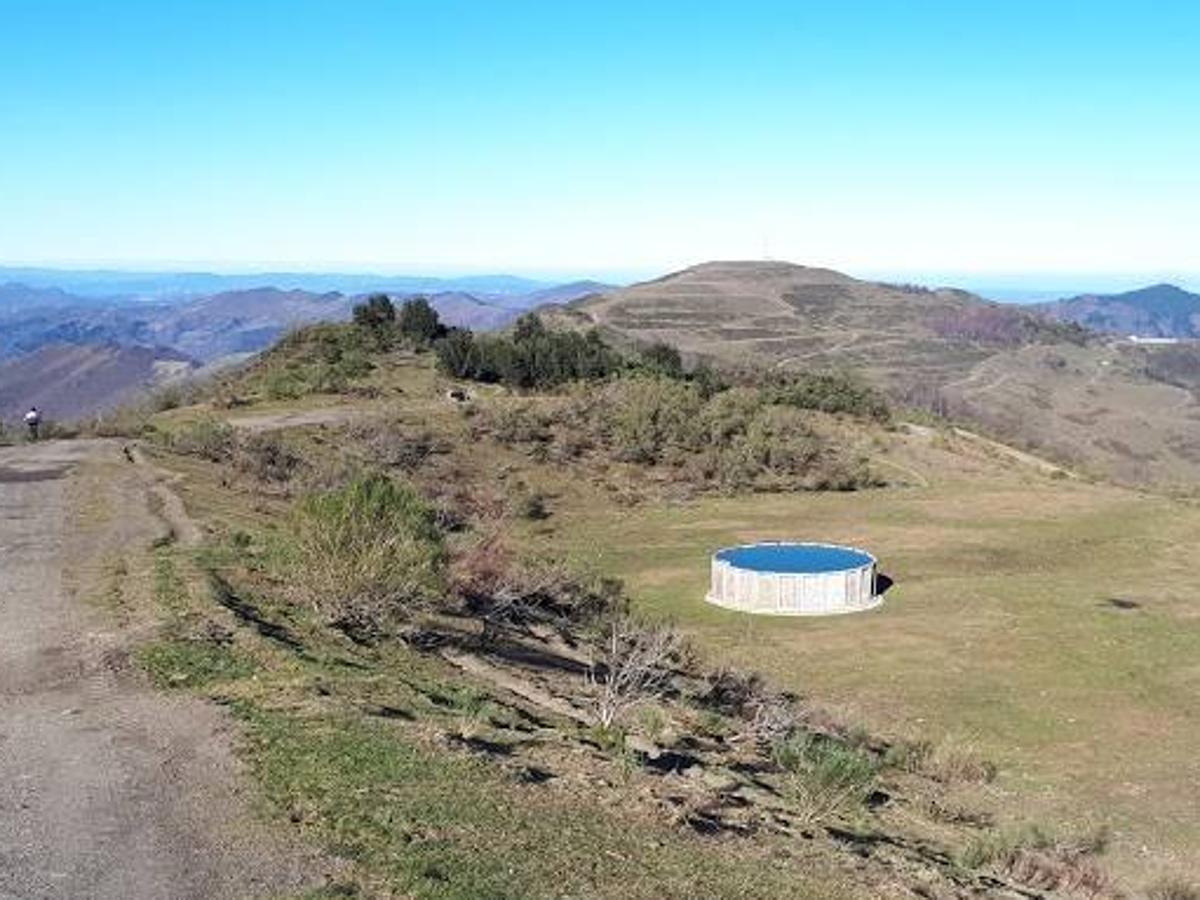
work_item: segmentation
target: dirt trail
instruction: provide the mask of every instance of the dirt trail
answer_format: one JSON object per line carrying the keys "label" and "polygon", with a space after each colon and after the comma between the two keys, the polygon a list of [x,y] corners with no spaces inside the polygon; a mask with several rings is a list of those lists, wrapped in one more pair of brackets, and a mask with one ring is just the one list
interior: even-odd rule
{"label": "dirt trail", "polygon": [[105,900],[276,897],[311,887],[318,860],[247,813],[247,783],[230,751],[227,720],[219,709],[194,698],[165,695],[146,686],[127,661],[126,636],[114,629],[111,614],[86,601],[106,561],[147,544],[166,529],[149,510],[145,474],[125,457],[118,443],[76,440],[0,450],[0,900],[83,897]]}
{"label": "dirt trail", "polygon": [[364,415],[365,408],[352,406],[337,406],[306,410],[234,416],[228,417],[227,421],[235,427],[252,432],[264,432],[304,426],[325,425],[343,425],[360,418]]}

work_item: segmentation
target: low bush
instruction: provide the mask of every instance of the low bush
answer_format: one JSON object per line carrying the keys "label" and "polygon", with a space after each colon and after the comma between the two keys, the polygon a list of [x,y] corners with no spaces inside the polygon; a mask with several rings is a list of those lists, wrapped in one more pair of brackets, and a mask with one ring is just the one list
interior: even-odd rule
{"label": "low bush", "polygon": [[621,581],[576,569],[557,559],[517,557],[500,538],[493,536],[480,540],[455,558],[451,566],[451,585],[467,611],[481,621],[485,643],[507,628],[523,630],[537,624],[550,625],[566,635],[589,630],[596,622],[625,613],[626,601]]}
{"label": "low bush", "polygon": [[547,498],[543,493],[535,491],[520,491],[514,502],[515,512],[518,517],[532,521],[541,521],[550,518],[550,512],[547,506]]}
{"label": "low bush", "polygon": [[722,714],[739,717],[752,715],[755,706],[769,693],[761,676],[756,672],[748,672],[726,667],[721,667],[704,674],[705,692],[698,698],[701,705]]}
{"label": "low bush", "polygon": [[614,460],[648,467],[661,466],[676,470],[676,481],[731,492],[747,490],[847,490],[876,484],[864,462],[847,458],[812,428],[809,414],[789,405],[772,402],[768,391],[749,387],[732,388],[706,398],[697,383],[641,373],[586,387],[579,386],[555,398],[500,399],[486,405],[474,421],[473,432],[478,437],[489,435],[504,443],[529,445],[531,453],[566,461],[598,449]]}
{"label": "low bush", "polygon": [[349,434],[365,461],[374,466],[401,470],[407,473],[415,472],[434,454],[448,452],[449,446],[426,428],[414,428],[399,418],[391,416],[363,419],[349,428]]}
{"label": "low bush", "polygon": [[980,756],[979,752],[971,745],[952,738],[946,738],[935,746],[930,747],[921,761],[921,773],[948,784],[965,783],[988,783],[994,780],[997,773],[994,763]]}
{"label": "low bush", "polygon": [[282,484],[290,481],[303,465],[303,457],[277,433],[269,432],[260,434],[249,434],[237,438],[232,454],[233,462],[236,468],[261,482]]}
{"label": "low bush", "polygon": [[969,868],[992,867],[1025,886],[1050,891],[1072,891],[1094,896],[1108,889],[1112,883],[1096,858],[1107,848],[1107,832],[1102,830],[1077,838],[1057,837],[1036,826],[1027,826],[1021,829],[992,833],[974,838],[960,855],[959,863]]}
{"label": "low bush", "polygon": [[1168,877],[1154,883],[1147,888],[1145,895],[1146,900],[1200,900],[1200,887],[1181,879]]}
{"label": "low bush", "polygon": [[168,449],[177,454],[193,456],[212,462],[227,462],[232,458],[237,442],[235,429],[224,421],[211,417],[207,417],[185,424],[173,431],[166,433],[165,438]]}
{"label": "low bush", "polygon": [[359,476],[340,489],[308,497],[299,504],[296,519],[296,581],[302,594],[328,622],[359,642],[372,642],[391,633],[394,627],[443,594],[445,553],[432,509],[410,488],[378,475]]}
{"label": "low bush", "polygon": [[798,408],[825,412],[846,414],[878,421],[887,421],[891,414],[886,396],[848,373],[833,372],[829,373],[790,373],[780,384],[769,386],[767,390],[773,402]]}
{"label": "low bush", "polygon": [[785,774],[783,785],[784,792],[804,821],[815,824],[860,808],[874,788],[878,773],[878,765],[873,757],[865,751],[847,745],[835,739],[798,730],[777,743],[772,752],[773,761]]}
{"label": "low bush", "polygon": [[601,661],[590,671],[590,681],[594,689],[594,711],[596,723],[602,730],[620,727],[632,710],[661,696],[669,687],[675,672],[689,651],[681,635],[672,625],[647,623],[626,615],[612,617],[608,622],[601,645]]}

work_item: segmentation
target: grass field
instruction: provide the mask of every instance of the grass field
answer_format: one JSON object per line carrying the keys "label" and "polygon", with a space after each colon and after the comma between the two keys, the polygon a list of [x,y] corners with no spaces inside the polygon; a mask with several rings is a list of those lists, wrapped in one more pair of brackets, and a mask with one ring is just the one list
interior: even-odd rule
{"label": "grass field", "polygon": [[[1195,701],[1200,675],[1197,580],[1187,551],[1200,527],[1200,508],[1108,486],[1047,477],[978,457],[966,448],[917,447],[910,441],[898,443],[892,455],[900,466],[923,474],[930,484],[847,494],[767,495],[615,510],[592,505],[562,510],[552,540],[623,578],[642,608],[676,620],[714,657],[765,672],[780,685],[837,707],[851,718],[901,734],[943,735],[974,747],[1000,765],[999,798],[1012,820],[1081,826],[1107,825],[1113,830],[1112,867],[1136,881],[1169,870],[1196,876],[1200,820],[1193,790],[1199,771],[1200,718]],[[871,549],[894,584],[882,609],[862,615],[815,619],[761,618],[705,605],[710,553],[725,544],[771,538],[834,540]]]}

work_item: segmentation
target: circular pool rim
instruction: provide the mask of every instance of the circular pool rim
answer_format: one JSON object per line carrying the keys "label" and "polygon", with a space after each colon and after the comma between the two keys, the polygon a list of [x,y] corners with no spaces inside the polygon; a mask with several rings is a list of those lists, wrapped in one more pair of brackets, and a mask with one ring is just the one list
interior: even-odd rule
{"label": "circular pool rim", "polygon": [[[711,557],[711,583],[705,601],[718,607],[758,615],[793,616],[829,616],[866,611],[882,605],[883,595],[877,592],[877,558],[871,553],[856,546],[817,541],[758,541],[720,548]],[[807,572],[741,566],[721,557],[736,551],[760,548],[814,548],[840,551],[855,554],[862,562],[858,565]]]}

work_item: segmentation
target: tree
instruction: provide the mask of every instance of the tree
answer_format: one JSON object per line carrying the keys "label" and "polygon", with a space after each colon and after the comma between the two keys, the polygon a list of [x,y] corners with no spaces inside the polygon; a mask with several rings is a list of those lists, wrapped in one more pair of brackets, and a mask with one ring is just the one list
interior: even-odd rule
{"label": "tree", "polygon": [[540,318],[534,313],[527,313],[518,318],[515,324],[513,334],[513,341],[519,344],[531,342],[540,338],[546,334],[546,329]]}
{"label": "tree", "polygon": [[355,306],[353,310],[353,320],[355,324],[378,334],[389,328],[396,321],[396,310],[390,298],[385,294],[375,294],[368,297],[366,301]]}
{"label": "tree", "polygon": [[641,355],[643,364],[653,372],[673,378],[681,378],[684,374],[682,358],[678,349],[664,342],[656,342],[644,350]]}
{"label": "tree", "polygon": [[439,363],[445,372],[455,377],[481,380],[478,370],[479,355],[474,337],[470,331],[461,329],[451,329],[445,337],[436,343],[436,351]]}
{"label": "tree", "polygon": [[405,302],[400,311],[398,321],[398,329],[401,335],[411,340],[419,346],[428,346],[446,334],[446,329],[442,324],[437,312],[425,297],[416,297]]}

